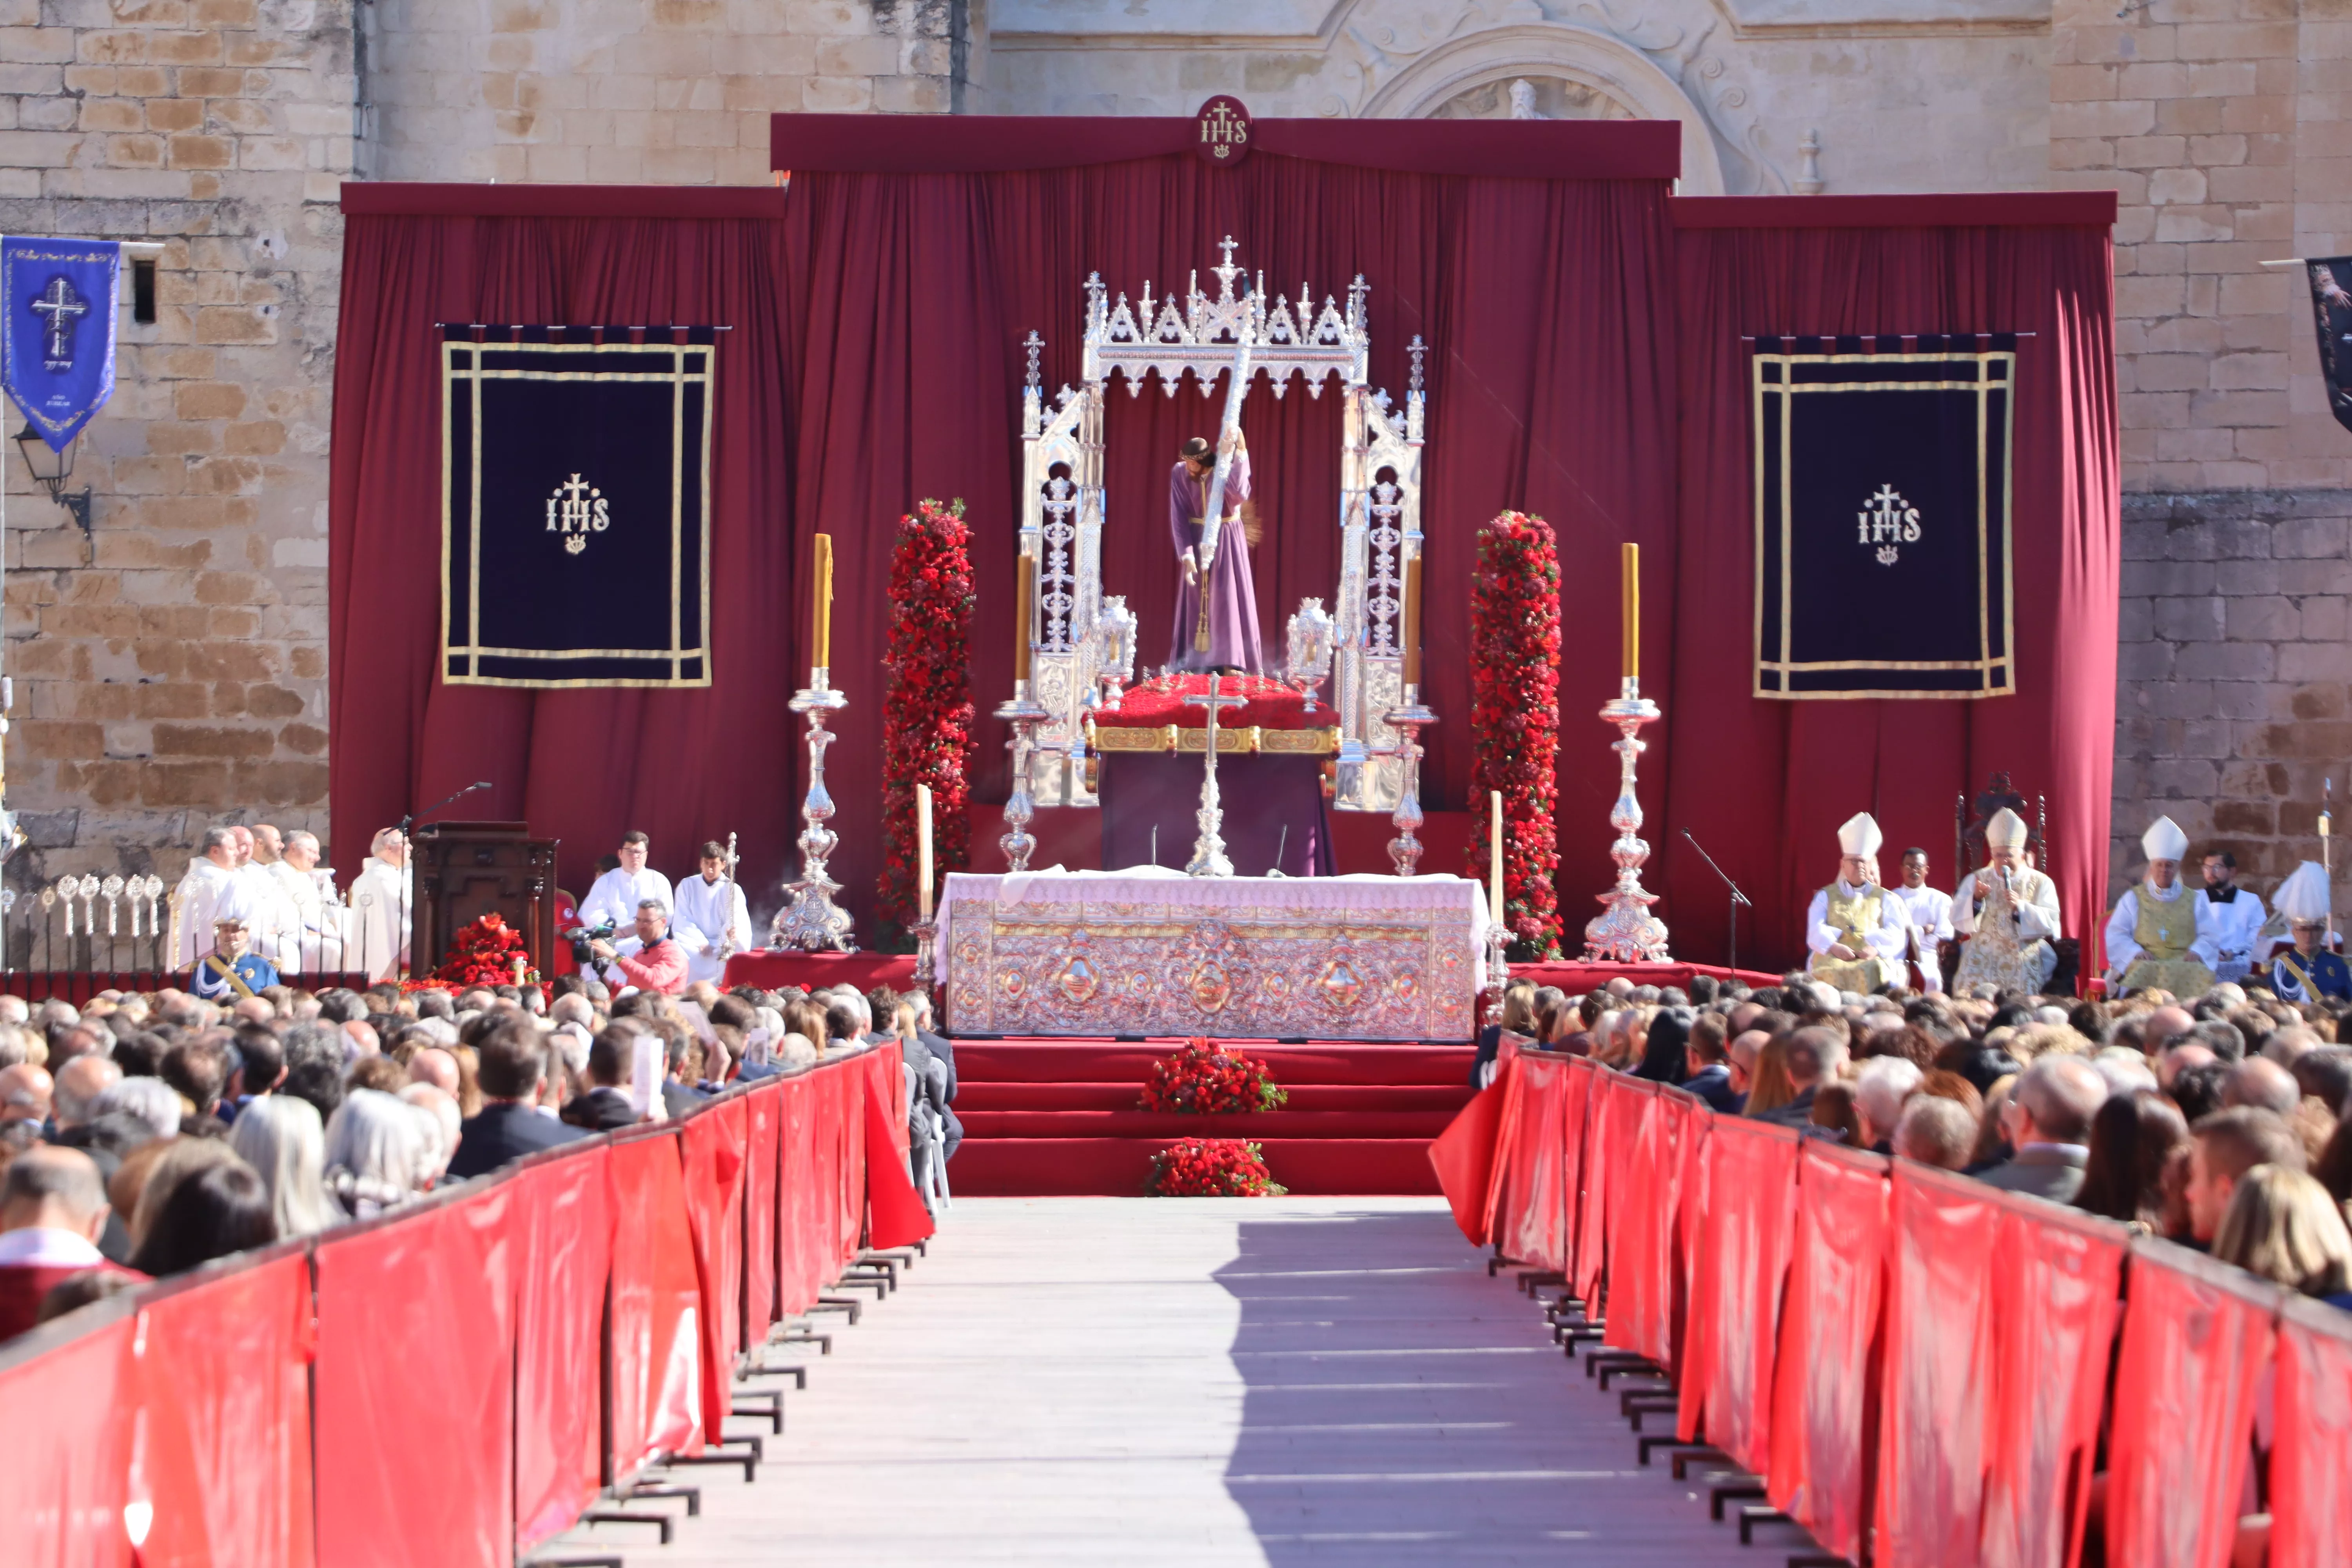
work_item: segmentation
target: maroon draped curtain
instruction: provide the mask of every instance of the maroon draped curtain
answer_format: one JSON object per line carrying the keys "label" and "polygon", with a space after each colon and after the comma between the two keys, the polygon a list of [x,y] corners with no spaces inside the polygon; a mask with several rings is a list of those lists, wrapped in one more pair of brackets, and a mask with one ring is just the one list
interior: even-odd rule
{"label": "maroon draped curtain", "polygon": [[[1423,510],[1431,805],[1467,805],[1467,584],[1476,528],[1506,507],[1543,514],[1558,530],[1564,575],[1560,900],[1572,945],[1603,886],[1616,769],[1595,710],[1617,689],[1617,544],[1647,545],[1643,688],[1665,707],[1643,769],[1654,889],[1680,955],[1714,960],[1724,947],[1722,889],[1680,837],[1690,828],[1757,901],[1739,944],[1749,963],[1795,958],[1804,894],[1829,876],[1836,822],[1870,808],[1898,848],[1924,843],[1948,885],[1952,798],[1996,766],[2047,796],[2069,931],[2087,931],[2103,889],[2112,739],[2117,554],[2111,287],[2105,222],[2079,197],[1673,201],[1661,177],[1542,178],[1394,172],[1261,153],[1232,170],[1171,154],[1075,167],[948,174],[802,171],[783,193],[352,186],[333,433],[333,805],[345,868],[357,868],[367,832],[479,776],[499,788],[467,815],[523,817],[565,840],[563,876],[575,889],[624,827],[652,831],[661,868],[688,869],[690,840],[739,829],[752,901],[771,908],[793,854],[805,754],[784,701],[804,678],[808,537],[829,531],[837,559],[832,670],[850,700],[827,761],[845,901],[865,917],[879,866],[880,710],[888,561],[896,519],[924,496],[967,500],[979,590],[972,685],[983,714],[1010,692],[1024,335],[1043,334],[1047,393],[1077,379],[1082,282],[1093,271],[1115,292],[1183,289],[1229,233],[1270,290],[1341,294],[1358,272],[1369,281],[1374,381],[1402,401],[1412,335],[1431,344]],[[504,691],[437,685],[438,396],[432,321],[727,324],[718,404],[714,686],[706,692]],[[1764,702],[1752,698],[1745,333],[2021,331],[2014,514],[2021,696],[1975,702]],[[1278,401],[1259,380],[1244,410],[1267,538],[1255,552],[1261,627],[1273,651],[1298,599],[1337,587],[1339,407],[1294,382]],[[1165,659],[1177,573],[1165,531],[1166,472],[1183,437],[1212,433],[1219,406],[1188,381],[1170,398],[1154,381],[1133,398],[1116,382],[1107,418],[1106,591],[1129,595],[1150,665]],[[1004,796],[1003,726],[981,724],[980,798]],[[1423,867],[1459,870],[1464,845],[1436,842]],[[1855,605],[1900,625],[1900,604]]]}
{"label": "maroon draped curtain", "polygon": [[[782,192],[647,192],[350,186],[334,410],[331,514],[331,785],[338,868],[347,877],[362,868],[372,833],[478,779],[494,784],[447,815],[520,821],[562,840],[561,879],[580,895],[624,829],[647,829],[664,869],[691,872],[693,844],[735,828],[761,848],[768,869],[797,826],[784,703],[792,693],[789,589],[794,560],[784,427]],[[436,679],[440,596],[439,322],[719,326],[713,481],[713,685],[702,690],[534,690],[443,685]]]}
{"label": "maroon draped curtain", "polygon": [[[1870,810],[1885,830],[1885,874],[1907,846],[1928,850],[1937,886],[1952,887],[1955,800],[2003,768],[2028,796],[2047,796],[2052,859],[2069,934],[2091,938],[2103,913],[2111,782],[2117,625],[2119,497],[2107,198],[2087,196],[1730,199],[1675,201],[1675,296],[1682,308],[1679,534],[1671,575],[1677,658],[1672,684],[1656,688],[1669,736],[1650,813],[1662,870],[1653,879],[1679,956],[1714,959],[1725,948],[1727,895],[1681,836],[1690,831],[1757,901],[1740,949],[1755,960],[1790,962],[1801,955],[1804,901],[1836,873],[1836,826],[1856,811]],[[2012,506],[2019,696],[1976,700],[1759,700],[1750,695],[1754,552],[1746,334],[2032,332],[2019,346]],[[1853,615],[1882,618],[1899,637],[1905,605],[1891,600],[1853,605]],[[1594,764],[1564,740],[1563,773]],[[1579,713],[1564,715],[1564,736],[1576,736]]]}

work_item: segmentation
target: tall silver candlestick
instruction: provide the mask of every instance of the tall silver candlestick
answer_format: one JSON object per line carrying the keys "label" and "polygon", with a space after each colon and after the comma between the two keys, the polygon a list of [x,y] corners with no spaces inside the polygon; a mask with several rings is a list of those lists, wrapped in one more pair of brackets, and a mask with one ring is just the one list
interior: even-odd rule
{"label": "tall silver candlestick", "polygon": [[1488,922],[1486,939],[1487,963],[1486,984],[1490,994],[1482,1022],[1490,1025],[1499,1025],[1502,1019],[1505,993],[1511,982],[1507,952],[1510,934],[1499,910]]}
{"label": "tall silver candlestick", "polygon": [[933,991],[936,984],[936,945],[937,927],[935,920],[920,920],[911,930],[917,942],[917,961],[914,974],[914,985],[917,990],[929,994]]}
{"label": "tall silver candlestick", "polygon": [[1010,744],[1013,758],[1013,789],[1003,812],[1006,831],[999,839],[1012,872],[1025,872],[1036,842],[1026,829],[1034,816],[1031,773],[1034,748],[1034,734],[1039,725],[1052,716],[1034,698],[1029,679],[1016,680],[1014,697],[995,709],[995,717],[1013,725],[1014,733]]}
{"label": "tall silver candlestick", "polygon": [[1668,962],[1667,927],[1648,911],[1658,897],[1641,887],[1640,873],[1650,847],[1638,835],[1643,820],[1636,792],[1636,761],[1646,747],[1636,736],[1640,727],[1662,716],[1657,704],[1640,696],[1638,678],[1625,677],[1619,698],[1599,710],[1603,721],[1618,726],[1622,738],[1611,747],[1621,756],[1621,788],[1609,819],[1618,834],[1610,851],[1618,869],[1614,889],[1597,897],[1604,911],[1587,923],[1586,961],[1627,963]]}
{"label": "tall silver candlestick", "polygon": [[802,808],[804,826],[798,841],[803,858],[801,879],[784,884],[791,900],[772,921],[771,946],[811,952],[856,952],[850,914],[832,901],[840,886],[826,874],[826,864],[839,839],[826,825],[835,808],[824,782],[824,750],[837,738],[825,729],[827,714],[846,707],[845,695],[831,688],[827,668],[813,667],[808,686],[789,700],[789,710],[807,716],[810,780]]}
{"label": "tall silver candlestick", "polygon": [[1420,730],[1437,721],[1437,715],[1421,701],[1418,684],[1403,687],[1402,705],[1383,715],[1384,721],[1399,731],[1398,749],[1402,769],[1398,804],[1391,819],[1399,836],[1387,846],[1398,876],[1413,876],[1423,847],[1415,835],[1426,821],[1418,795],[1418,772],[1423,751],[1417,737]]}
{"label": "tall silver candlestick", "polygon": [[1206,710],[1204,777],[1196,818],[1196,846],[1184,871],[1191,877],[1231,877],[1235,873],[1222,836],[1222,805],[1217,776],[1220,710],[1245,706],[1247,698],[1219,693],[1219,675],[1211,673],[1206,696],[1183,698],[1184,705],[1203,707]]}

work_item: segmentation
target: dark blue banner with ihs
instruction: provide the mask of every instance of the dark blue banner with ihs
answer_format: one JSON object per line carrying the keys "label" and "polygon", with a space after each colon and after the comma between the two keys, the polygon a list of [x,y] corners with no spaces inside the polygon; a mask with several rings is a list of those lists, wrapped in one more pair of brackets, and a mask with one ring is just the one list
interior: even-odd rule
{"label": "dark blue banner with ihs", "polygon": [[1778,699],[1980,698],[2016,690],[2011,532],[2011,421],[2017,359],[2014,335],[1758,338],[1752,354],[1756,695]]}
{"label": "dark blue banner with ihs", "polygon": [[54,449],[61,452],[108,401],[114,387],[115,307],[121,249],[118,242],[9,237],[0,239],[0,300],[5,300],[5,317],[0,317],[0,383],[36,431]]}
{"label": "dark blue banner with ihs", "polygon": [[709,521],[715,330],[709,328],[482,327],[442,326],[445,420],[443,679],[448,683],[541,688],[614,686],[695,688],[709,685]]}

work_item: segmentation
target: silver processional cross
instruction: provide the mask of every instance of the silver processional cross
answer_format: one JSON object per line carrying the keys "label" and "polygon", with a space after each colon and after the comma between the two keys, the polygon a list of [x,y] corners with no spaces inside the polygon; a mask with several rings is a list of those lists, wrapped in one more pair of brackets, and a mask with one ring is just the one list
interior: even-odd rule
{"label": "silver processional cross", "polygon": [[44,318],[46,369],[55,372],[72,368],[72,337],[77,320],[89,312],[89,307],[63,274],[54,276],[44,294],[30,304],[30,309]]}
{"label": "silver processional cross", "polygon": [[1219,675],[1212,672],[1206,695],[1183,698],[1184,705],[1206,708],[1206,751],[1204,778],[1196,819],[1199,830],[1193,855],[1184,869],[1189,877],[1231,877],[1235,873],[1221,835],[1222,810],[1217,781],[1219,719],[1220,709],[1244,707],[1249,699],[1244,696],[1221,696],[1218,689]]}

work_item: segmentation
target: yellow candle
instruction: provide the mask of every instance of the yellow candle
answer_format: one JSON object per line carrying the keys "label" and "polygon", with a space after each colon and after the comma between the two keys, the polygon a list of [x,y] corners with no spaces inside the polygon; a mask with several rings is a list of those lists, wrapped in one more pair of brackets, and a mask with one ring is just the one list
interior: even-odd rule
{"label": "yellow candle", "polygon": [[1015,681],[1028,681],[1031,673],[1033,603],[1034,571],[1034,558],[1025,552],[1019,557],[1017,573]]}
{"label": "yellow candle", "polygon": [[1627,679],[1639,679],[1639,618],[1640,600],[1638,544],[1628,542],[1621,546],[1622,584],[1622,673]]}
{"label": "yellow candle", "polygon": [[816,533],[814,537],[814,573],[812,637],[814,648],[814,666],[829,669],[830,616],[832,595],[833,555],[829,533]]}
{"label": "yellow candle", "polygon": [[1504,814],[1503,798],[1500,791],[1490,791],[1490,918],[1497,921],[1504,920],[1505,901],[1504,853]]}
{"label": "yellow candle", "polygon": [[1423,559],[1417,553],[1406,563],[1402,637],[1403,664],[1403,682],[1407,687],[1417,686],[1421,681],[1422,647],[1420,617]]}
{"label": "yellow candle", "polygon": [[932,792],[928,784],[918,784],[916,790],[919,866],[919,917],[926,922],[931,919],[933,905],[933,840]]}

